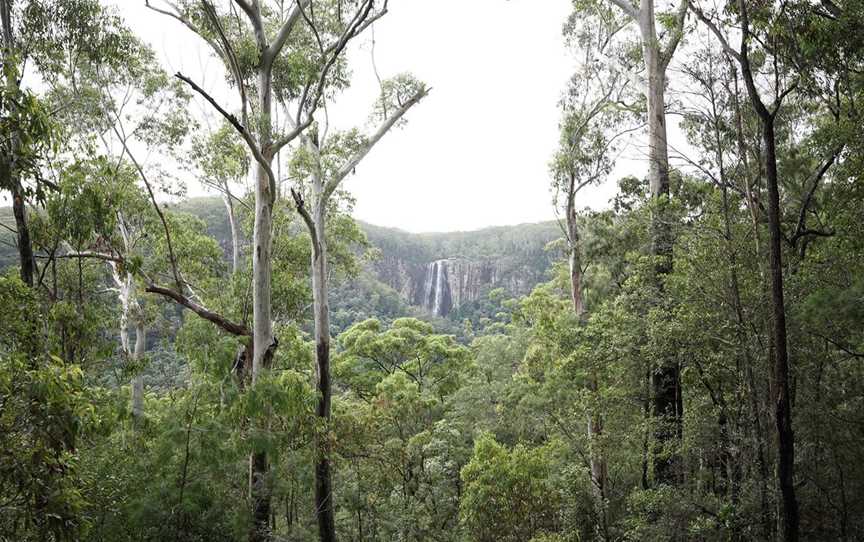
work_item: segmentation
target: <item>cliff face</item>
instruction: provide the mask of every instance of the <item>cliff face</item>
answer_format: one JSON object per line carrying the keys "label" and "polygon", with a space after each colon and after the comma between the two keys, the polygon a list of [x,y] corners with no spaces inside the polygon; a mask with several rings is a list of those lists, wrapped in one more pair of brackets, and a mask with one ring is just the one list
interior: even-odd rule
{"label": "cliff face", "polygon": [[551,264],[551,256],[544,251],[545,244],[559,236],[556,225],[547,223],[481,230],[476,232],[445,234],[415,234],[363,225],[371,242],[381,250],[381,257],[371,265],[370,271],[377,279],[395,290],[409,304],[423,308],[434,316],[446,317],[457,309],[481,300],[494,288],[502,288],[512,295],[525,295],[537,284],[547,278],[547,272]]}
{"label": "cliff face", "polygon": [[[380,250],[380,258],[369,264],[361,279],[342,286],[343,290],[331,299],[334,320],[338,320],[342,329],[354,322],[371,316],[400,317],[411,313],[406,305],[417,307],[435,316],[463,318],[473,305],[482,303],[491,289],[502,288],[513,296],[525,295],[539,283],[549,278],[548,271],[557,255],[546,253],[544,246],[561,235],[558,225],[553,222],[490,228],[469,232],[418,234],[360,223],[370,242]],[[212,197],[191,199],[171,206],[171,210],[190,213],[203,219],[207,224],[209,234],[219,241],[229,254],[230,231],[221,199]],[[0,270],[17,262],[14,243],[0,244]],[[0,208],[0,219],[7,223],[11,218],[11,208]],[[9,235],[0,228],[0,241]]]}
{"label": "cliff face", "polygon": [[541,279],[531,274],[526,267],[521,273],[517,271],[504,278],[499,262],[489,260],[473,261],[462,258],[450,258],[432,261],[426,264],[424,273],[417,272],[413,274],[409,297],[412,305],[421,306],[434,315],[444,317],[449,314],[451,310],[480,299],[493,288],[502,287],[512,294],[523,294]]}

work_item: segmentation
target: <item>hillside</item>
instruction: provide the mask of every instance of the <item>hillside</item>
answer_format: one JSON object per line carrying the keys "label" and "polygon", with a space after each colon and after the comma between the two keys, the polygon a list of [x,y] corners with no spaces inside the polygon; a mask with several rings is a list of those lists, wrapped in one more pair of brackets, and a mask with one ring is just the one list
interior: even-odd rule
{"label": "hillside", "polygon": [[[560,236],[558,224],[551,222],[492,227],[474,231],[418,234],[361,222],[361,227],[372,245],[380,250],[380,257],[368,264],[360,276],[346,284],[337,285],[333,295],[334,326],[340,330],[363,318],[373,316],[389,319],[410,314],[442,317],[460,321],[465,318],[475,319],[488,292],[500,287],[512,296],[525,295],[537,284],[547,279],[554,255],[543,250],[546,244]],[[221,200],[216,197],[199,197],[166,206],[169,210],[194,214],[207,224],[208,234],[218,240],[228,253],[230,236],[228,223]],[[0,269],[15,264],[14,236],[5,230],[0,233]],[[4,224],[13,225],[11,210],[3,207],[0,211],[0,220]]]}

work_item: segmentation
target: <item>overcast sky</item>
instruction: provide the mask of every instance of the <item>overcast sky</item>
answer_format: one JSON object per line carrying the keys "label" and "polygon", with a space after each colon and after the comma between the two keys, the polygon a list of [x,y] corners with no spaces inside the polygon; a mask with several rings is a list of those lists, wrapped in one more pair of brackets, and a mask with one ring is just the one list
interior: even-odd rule
{"label": "overcast sky", "polygon": [[[355,218],[377,224],[413,231],[452,231],[552,219],[548,164],[558,140],[558,101],[574,66],[573,55],[564,45],[561,28],[571,8],[571,0],[391,0],[389,13],[375,25],[375,59],[382,78],[409,71],[432,87],[432,93],[408,114],[408,125],[385,136],[345,184],[357,200]],[[151,44],[170,73],[180,70],[203,82],[210,89],[224,85],[221,65],[211,57],[202,42],[177,22],[146,9],[143,0],[103,0],[118,7],[132,29]],[[371,62],[371,34],[367,32],[348,52],[354,73],[351,89],[330,108],[331,123],[342,128],[364,124],[378,89]],[[614,182],[610,180],[605,186],[591,188],[584,194],[583,205],[603,206],[612,194]],[[636,172],[641,169],[636,161],[623,161],[615,174]],[[203,189],[189,184],[190,194],[201,194]]]}

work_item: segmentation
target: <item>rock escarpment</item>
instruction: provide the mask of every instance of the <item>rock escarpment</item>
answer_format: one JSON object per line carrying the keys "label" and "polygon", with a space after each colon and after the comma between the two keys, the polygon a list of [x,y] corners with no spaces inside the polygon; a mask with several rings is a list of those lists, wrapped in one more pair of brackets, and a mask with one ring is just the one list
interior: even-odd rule
{"label": "rock escarpment", "polygon": [[548,271],[555,256],[544,251],[545,244],[559,236],[560,232],[554,224],[545,223],[449,234],[411,234],[397,230],[365,226],[370,241],[380,249],[381,256],[372,264],[370,271],[377,279],[393,289],[409,304],[423,308],[432,315],[446,317],[471,304],[482,301],[493,288],[502,288],[513,296],[527,294],[537,284],[548,279]]}

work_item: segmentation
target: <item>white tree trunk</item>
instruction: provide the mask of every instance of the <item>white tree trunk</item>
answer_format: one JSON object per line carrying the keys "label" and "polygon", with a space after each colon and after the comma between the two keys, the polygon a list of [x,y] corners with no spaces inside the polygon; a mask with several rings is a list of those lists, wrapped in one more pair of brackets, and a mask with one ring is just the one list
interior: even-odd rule
{"label": "white tree trunk", "polygon": [[567,204],[566,213],[569,256],[569,265],[571,284],[571,299],[577,318],[581,318],[584,312],[584,304],[582,294],[582,281],[581,258],[579,243],[578,219],[575,206],[575,180],[571,178],[567,198]]}
{"label": "white tree trunk", "polygon": [[[255,160],[255,211],[253,235],[253,274],[252,278],[253,300],[253,346],[251,383],[255,384],[262,371],[268,369],[276,346],[272,326],[271,282],[272,276],[272,212],[275,199],[274,189],[267,171],[263,165]],[[268,481],[269,463],[267,451],[259,450],[250,455],[249,492],[252,503],[253,526],[249,538],[250,542],[269,540],[269,525],[271,505],[271,496]],[[272,160],[270,148],[272,142],[271,125],[272,104],[271,95],[271,65],[263,60],[258,72],[258,146],[264,159],[270,164]]]}
{"label": "white tree trunk", "polygon": [[[662,291],[664,284],[663,277],[672,271],[672,227],[667,205],[670,191],[666,116],[665,111],[665,75],[667,60],[664,56],[657,37],[653,0],[641,2],[638,16],[643,52],[647,75],[646,95],[648,108],[649,181],[651,196],[654,204],[651,221],[652,254],[656,259],[655,268],[658,288]],[[662,450],[670,443],[675,449],[682,436],[683,407],[681,389],[680,370],[675,359],[662,359],[652,374],[652,411],[658,422],[654,437],[657,452],[654,459],[654,477],[657,482],[676,484],[680,476],[680,457],[677,451],[669,453]]]}
{"label": "white tree trunk", "polygon": [[124,356],[128,356],[132,353],[129,334],[129,321],[131,310],[134,283],[131,274],[121,275],[117,263],[111,264],[113,278],[117,286],[118,298],[121,308],[119,327],[119,332],[122,352]]}
{"label": "white tree trunk", "polygon": [[648,109],[649,183],[652,196],[656,197],[669,193],[669,173],[667,136],[665,106],[665,74],[666,68],[656,33],[654,6],[653,1],[644,1],[639,12],[639,25],[647,78],[646,94]]}
{"label": "white tree trunk", "polygon": [[[320,154],[316,147],[315,154],[319,161],[317,171],[312,180],[312,219],[314,226],[312,260],[312,278],[314,326],[316,349],[316,378],[319,397],[317,412],[318,417],[325,421],[326,428],[331,416],[330,347],[329,318],[328,261],[326,239],[326,212],[327,202],[324,192],[324,184],[320,172]],[[318,437],[316,445],[317,457],[315,471],[315,500],[319,530],[319,541],[328,542],[335,539],[335,526],[329,442],[327,437]]]}
{"label": "white tree trunk", "polygon": [[[117,287],[118,297],[121,307],[119,330],[122,354],[127,363],[131,361],[135,366],[142,359],[146,350],[146,327],[140,319],[140,314],[136,326],[136,334],[134,350],[131,346],[129,328],[133,310],[137,305],[135,294],[134,280],[131,273],[121,274],[117,264],[111,263],[112,275]],[[131,381],[131,410],[134,418],[139,419],[143,414],[143,380],[141,374],[136,374]]]}
{"label": "white tree trunk", "polygon": [[[270,180],[264,167],[256,161],[255,168],[255,215],[253,237],[253,346],[252,383],[255,383],[262,368],[268,366],[268,359],[272,354],[271,347],[274,342],[272,327],[271,286],[272,214],[274,195],[271,189]],[[258,91],[259,95],[259,145],[266,159],[272,161],[272,157],[266,154],[271,142],[270,125],[271,109],[271,79],[269,70],[261,69],[259,73]]]}

